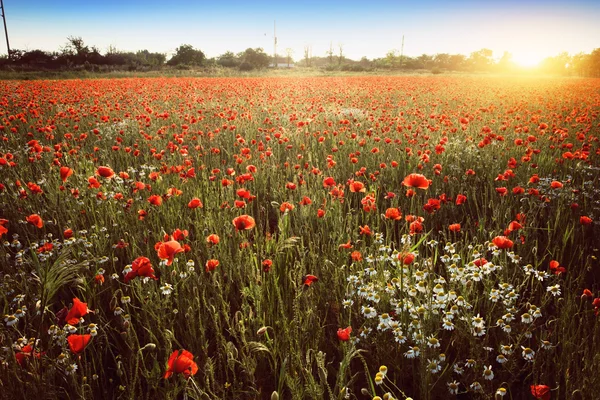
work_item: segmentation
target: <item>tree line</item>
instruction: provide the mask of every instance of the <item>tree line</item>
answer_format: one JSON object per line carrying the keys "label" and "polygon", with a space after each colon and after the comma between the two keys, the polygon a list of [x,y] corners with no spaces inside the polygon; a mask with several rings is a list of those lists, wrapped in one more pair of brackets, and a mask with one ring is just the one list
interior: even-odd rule
{"label": "tree line", "polygon": [[[0,58],[0,68],[5,69],[38,70],[71,70],[82,69],[94,71],[115,70],[141,71],[162,69],[166,66],[180,69],[220,67],[247,71],[266,68],[275,65],[281,67],[308,67],[329,70],[354,71],[397,70],[428,70],[435,74],[450,71],[481,72],[517,72],[522,68],[513,62],[511,53],[506,52],[499,58],[495,58],[492,50],[484,49],[473,52],[469,55],[441,53],[433,55],[424,54],[414,57],[404,55],[395,50],[390,51],[383,57],[370,60],[364,57],[359,60],[353,60],[345,57],[341,43],[336,50],[332,45],[323,57],[313,56],[310,46],[305,47],[303,57],[295,62],[292,49],[286,49],[284,54],[274,57],[268,54],[261,48],[249,48],[242,52],[236,53],[228,51],[214,58],[207,58],[203,52],[188,44],[180,45],[168,60],[166,54],[141,50],[134,52],[120,51],[111,46],[103,55],[96,46],[87,46],[81,37],[67,37],[67,43],[57,51],[51,52],[39,50],[12,50],[8,57]],[[588,54],[582,53],[571,55],[565,52],[543,60],[538,67],[538,71],[552,74],[600,77],[600,47]]]}

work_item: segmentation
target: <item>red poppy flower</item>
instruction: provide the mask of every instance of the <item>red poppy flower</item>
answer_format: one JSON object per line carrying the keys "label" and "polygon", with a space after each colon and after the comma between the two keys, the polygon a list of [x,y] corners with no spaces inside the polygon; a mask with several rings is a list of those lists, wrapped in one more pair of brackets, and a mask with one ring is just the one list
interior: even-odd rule
{"label": "red poppy flower", "polygon": [[222,186],[225,187],[232,185],[234,182],[231,180],[229,180],[225,178],[223,178],[221,182]]}
{"label": "red poppy flower", "polygon": [[440,209],[440,201],[437,199],[430,198],[427,203],[423,205],[423,209],[427,212],[431,214]]}
{"label": "red poppy flower", "polygon": [[212,245],[217,245],[220,241],[220,239],[218,235],[214,234],[210,234],[206,239],[207,244]]}
{"label": "red poppy flower", "polygon": [[514,242],[505,236],[496,236],[492,241],[495,246],[499,249],[508,249],[513,247]]}
{"label": "red poppy flower", "polygon": [[148,199],[148,201],[151,205],[158,206],[162,205],[163,200],[161,196],[155,195],[151,195]]}
{"label": "red poppy flower", "polygon": [[295,190],[297,186],[295,183],[291,182],[287,182],[285,187],[290,190]]}
{"label": "red poppy flower", "polygon": [[367,225],[363,225],[365,226],[359,226],[359,234],[362,235],[371,236],[372,234],[372,232],[369,226]]}
{"label": "red poppy flower", "polygon": [[404,265],[409,265],[413,263],[415,258],[415,255],[412,253],[399,253],[397,257]]}
{"label": "red poppy flower", "polygon": [[95,189],[100,188],[101,184],[100,183],[94,176],[88,178],[88,188],[93,188]]}
{"label": "red poppy flower", "polygon": [[563,187],[563,184],[561,182],[557,181],[552,181],[550,186],[554,189],[558,189]]}
{"label": "red poppy flower", "polygon": [[78,298],[73,298],[73,305],[66,316],[65,319],[66,322],[71,325],[77,325],[79,322],[81,317],[85,316],[89,311],[86,303],[81,302]]}
{"label": "red poppy flower", "polygon": [[113,170],[109,167],[103,166],[99,166],[101,167],[98,167],[96,172],[97,174],[98,175],[105,178],[112,178],[114,175],[115,174]]}
{"label": "red poppy flower", "polygon": [[429,187],[430,183],[428,179],[424,176],[420,174],[413,173],[405,177],[402,183],[404,186],[417,188],[422,189],[426,189]]}
{"label": "red poppy flower", "polygon": [[580,224],[583,225],[590,225],[592,223],[592,219],[590,217],[586,216],[581,216],[580,219]]}
{"label": "red poppy flower", "polygon": [[561,266],[559,262],[555,260],[551,260],[549,264],[550,269],[554,274],[558,275],[567,271],[566,270],[563,266]]}
{"label": "red poppy flower", "polygon": [[281,213],[285,213],[287,211],[291,211],[295,208],[294,207],[291,203],[287,202],[283,202],[280,206],[280,211]]}
{"label": "red poppy flower", "polygon": [[495,188],[496,192],[501,196],[506,196],[507,194],[507,188],[505,187],[498,187],[500,188]]}
{"label": "red poppy flower", "polygon": [[397,208],[388,208],[385,213],[385,218],[393,220],[401,220],[402,216],[402,212]]}
{"label": "red poppy flower", "polygon": [[27,222],[37,227],[38,228],[42,228],[44,224],[42,218],[37,214],[30,214],[26,219]]}
{"label": "red poppy flower", "polygon": [[205,266],[205,271],[208,272],[214,271],[220,263],[218,260],[214,259],[208,259]]}
{"label": "red poppy flower", "polygon": [[351,254],[351,259],[356,262],[358,262],[362,261],[362,253],[361,255],[360,251],[353,251]]}
{"label": "red poppy flower", "polygon": [[318,209],[317,212],[317,217],[319,218],[323,218],[325,214],[325,211],[321,209]]}
{"label": "red poppy flower", "polygon": [[24,367],[27,361],[27,358],[30,357],[34,356],[34,357],[40,359],[42,354],[38,352],[33,352],[33,346],[31,345],[27,345],[16,351],[15,356],[16,360],[22,368],[23,367]]}
{"label": "red poppy flower", "polygon": [[251,197],[251,193],[247,189],[241,188],[236,191],[237,196],[242,197],[240,198],[248,199]]}
{"label": "red poppy flower", "polygon": [[148,214],[145,210],[141,209],[143,210],[138,210],[138,220],[144,220],[144,219],[147,215]]}
{"label": "red poppy flower", "polygon": [[593,297],[593,293],[588,289],[584,289],[581,297],[583,298],[584,297],[588,297],[592,298]]}
{"label": "red poppy flower", "polygon": [[132,279],[138,276],[142,277],[146,277],[150,278],[154,280],[159,280],[154,274],[154,270],[150,261],[147,257],[140,256],[132,262],[132,270],[126,274],[124,278],[124,282],[127,283]]}
{"label": "red poppy flower", "polygon": [[7,226],[9,221],[5,219],[0,219],[0,237],[8,232],[8,229],[5,227]]}
{"label": "red poppy flower", "polygon": [[60,171],[59,171],[62,182],[65,182],[73,173],[73,169],[72,169],[68,167],[64,166],[60,168]]}
{"label": "red poppy flower", "polygon": [[157,250],[158,257],[162,260],[167,260],[167,265],[171,265],[176,254],[184,251],[180,243],[174,240],[164,242],[159,242]]}
{"label": "red poppy flower", "polygon": [[511,232],[516,231],[523,228],[523,226],[517,221],[511,221],[511,223],[509,225],[508,230]]}
{"label": "red poppy flower", "polygon": [[304,196],[300,202],[299,204],[303,206],[312,204],[312,200],[309,197],[305,196]]}
{"label": "red poppy flower", "polygon": [[337,335],[339,340],[342,341],[349,341],[350,339],[350,335],[352,331],[352,327],[350,326],[348,326],[348,327],[344,329],[340,328],[337,331]]}
{"label": "red poppy flower", "polygon": [[458,194],[456,198],[456,205],[461,205],[465,203],[467,199],[467,197],[466,196],[462,194]]}
{"label": "red poppy flower", "polygon": [[409,231],[410,235],[412,235],[420,233],[423,231],[423,227],[422,223],[418,220],[414,220],[416,221],[411,222],[409,226]]}
{"label": "red poppy flower", "polygon": [[357,192],[362,192],[362,193],[366,192],[366,188],[364,184],[362,182],[358,181],[351,181],[350,180],[349,185],[350,192],[356,193]]}
{"label": "red poppy flower", "polygon": [[234,218],[232,222],[236,229],[236,231],[245,230],[249,230],[255,227],[256,225],[254,218],[248,215],[241,215],[241,216]]}
{"label": "red poppy flower", "polygon": [[457,223],[449,225],[449,230],[453,232],[460,232],[461,228],[461,227],[460,223]]}
{"label": "red poppy flower", "polygon": [[271,259],[265,259],[262,263],[263,271],[265,272],[269,272],[271,269],[273,263]]}
{"label": "red poppy flower", "polygon": [[203,206],[203,205],[200,199],[196,198],[194,198],[187,204],[188,208],[193,209],[198,208],[202,208]]}
{"label": "red poppy flower", "polygon": [[478,267],[482,267],[484,265],[488,263],[488,261],[484,258],[479,258],[475,260],[474,259],[473,264]]}
{"label": "red poppy flower", "polygon": [[550,398],[550,389],[548,386],[544,385],[530,385],[531,393],[536,399],[541,400],[549,400]]}
{"label": "red poppy flower", "polygon": [[85,334],[81,335],[77,334],[69,335],[67,339],[69,346],[70,350],[75,354],[79,354],[86,348],[90,341],[92,336],[89,334]]}
{"label": "red poppy flower", "polygon": [[302,277],[302,282],[305,287],[310,287],[314,282],[318,281],[318,278],[316,276],[309,274]]}
{"label": "red poppy flower", "polygon": [[168,379],[171,375],[176,374],[183,374],[186,379],[198,372],[197,364],[193,360],[194,356],[190,352],[186,350],[175,350],[169,358],[168,363],[167,371],[165,372],[164,379]]}
{"label": "red poppy flower", "polygon": [[336,183],[333,177],[328,177],[324,179],[323,184],[324,188],[328,188],[332,187],[336,185]]}
{"label": "red poppy flower", "polygon": [[[179,240],[177,241],[184,240],[187,236],[188,238],[189,233],[188,230],[182,230],[178,228],[172,234],[172,238],[175,240]],[[168,241],[168,237],[164,239]]]}

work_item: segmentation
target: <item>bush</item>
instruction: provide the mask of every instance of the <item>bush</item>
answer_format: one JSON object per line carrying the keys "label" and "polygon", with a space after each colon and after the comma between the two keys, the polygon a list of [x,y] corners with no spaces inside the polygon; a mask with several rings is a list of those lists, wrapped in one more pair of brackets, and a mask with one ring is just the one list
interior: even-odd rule
{"label": "bush", "polygon": [[250,71],[255,68],[253,66],[253,65],[248,62],[245,61],[241,63],[238,68],[239,68],[240,71]]}

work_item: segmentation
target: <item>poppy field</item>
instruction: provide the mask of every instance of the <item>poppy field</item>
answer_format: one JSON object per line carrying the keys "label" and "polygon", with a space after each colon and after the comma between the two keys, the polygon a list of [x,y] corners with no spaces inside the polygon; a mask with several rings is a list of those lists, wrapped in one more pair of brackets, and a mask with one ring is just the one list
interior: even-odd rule
{"label": "poppy field", "polygon": [[414,76],[370,77],[302,78],[154,78],[0,82],[0,393],[2,398],[119,399],[590,399],[600,391],[600,264],[600,80],[587,79]]}

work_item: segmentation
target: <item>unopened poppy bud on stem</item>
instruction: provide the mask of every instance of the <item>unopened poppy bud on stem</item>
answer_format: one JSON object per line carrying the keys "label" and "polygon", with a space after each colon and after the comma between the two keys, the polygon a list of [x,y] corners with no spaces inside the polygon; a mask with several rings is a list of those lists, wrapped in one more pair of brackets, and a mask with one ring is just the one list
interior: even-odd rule
{"label": "unopened poppy bud on stem", "polygon": [[268,327],[264,326],[260,328],[257,331],[257,335],[261,336],[265,334],[267,331]]}
{"label": "unopened poppy bud on stem", "polygon": [[154,350],[156,348],[156,344],[152,343],[149,343],[144,346],[145,347],[140,348],[140,352],[147,349],[150,350]]}

